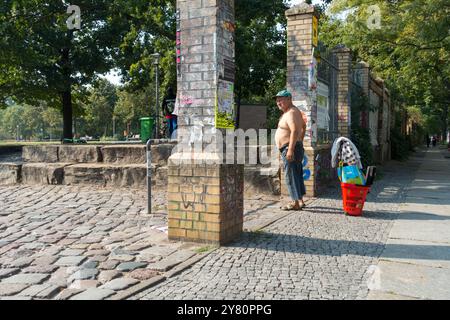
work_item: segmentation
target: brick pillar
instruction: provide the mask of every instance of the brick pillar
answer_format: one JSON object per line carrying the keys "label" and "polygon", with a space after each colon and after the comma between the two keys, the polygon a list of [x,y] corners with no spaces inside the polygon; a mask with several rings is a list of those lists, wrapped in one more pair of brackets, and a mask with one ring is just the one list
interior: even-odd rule
{"label": "brick pillar", "polygon": [[350,137],[351,114],[350,111],[351,83],[351,50],[347,48],[339,48],[334,50],[334,53],[337,55],[339,72],[338,75],[338,129],[340,136]]}
{"label": "brick pillar", "polygon": [[[305,155],[308,162],[304,168],[306,178],[305,181],[307,196],[315,196],[317,192],[315,169],[315,151],[317,139],[316,126],[313,124],[317,123],[317,92],[316,87],[311,86],[312,82],[317,83],[317,71],[313,79],[308,76],[313,58],[313,17],[318,18],[318,13],[313,6],[303,3],[286,10],[287,24],[288,47],[287,60],[287,88],[292,92],[294,104],[307,115],[307,130],[304,141]],[[283,197],[288,196],[284,175],[284,171],[282,168],[281,173],[281,192]]]}
{"label": "brick pillar", "polygon": [[[309,82],[308,75],[313,57],[313,36],[312,32],[313,16],[318,18],[318,14],[313,6],[303,3],[286,11],[287,23],[288,48],[287,61],[287,88],[293,93],[293,103],[305,113],[308,119],[307,126],[307,132],[305,137],[304,146],[310,146],[315,145],[317,137],[314,134],[314,125],[317,121],[317,91],[315,87],[311,87]],[[317,83],[317,71],[313,80]]]}
{"label": "brick pillar", "polygon": [[216,92],[220,78],[234,83],[234,0],[177,0],[177,71],[178,83],[176,112],[178,116],[179,129],[177,133],[179,141],[174,154],[169,158],[168,183],[169,239],[219,244],[223,244],[239,236],[243,228],[243,184],[244,180],[243,165],[229,164],[222,164],[223,141],[221,139],[223,131],[215,128],[215,114]]}

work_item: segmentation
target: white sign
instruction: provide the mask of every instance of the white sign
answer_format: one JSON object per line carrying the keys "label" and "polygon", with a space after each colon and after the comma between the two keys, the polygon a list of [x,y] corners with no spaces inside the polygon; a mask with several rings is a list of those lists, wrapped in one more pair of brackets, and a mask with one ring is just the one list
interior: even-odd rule
{"label": "white sign", "polygon": [[320,129],[329,130],[329,123],[330,119],[329,114],[329,90],[328,86],[320,82],[318,83],[317,98],[317,127]]}

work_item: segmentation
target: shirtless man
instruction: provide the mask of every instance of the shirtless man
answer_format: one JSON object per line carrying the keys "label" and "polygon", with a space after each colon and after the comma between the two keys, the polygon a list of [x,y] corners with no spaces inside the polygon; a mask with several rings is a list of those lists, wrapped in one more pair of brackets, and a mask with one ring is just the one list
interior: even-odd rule
{"label": "shirtless man", "polygon": [[276,144],[281,153],[284,164],[286,183],[292,203],[282,207],[283,210],[301,210],[305,205],[303,198],[306,192],[303,177],[303,168],[302,164],[304,154],[303,141],[306,131],[306,124],[301,111],[293,105],[291,92],[284,90],[275,95],[278,108],[284,113],[279,122],[275,137]]}

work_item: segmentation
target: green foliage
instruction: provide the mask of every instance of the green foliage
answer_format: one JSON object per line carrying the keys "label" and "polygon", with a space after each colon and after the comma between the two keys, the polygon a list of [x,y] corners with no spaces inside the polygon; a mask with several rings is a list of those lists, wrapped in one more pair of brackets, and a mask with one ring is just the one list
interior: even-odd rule
{"label": "green foliage", "polygon": [[21,137],[25,140],[55,139],[58,140],[61,138],[62,130],[62,119],[60,114],[53,108],[48,107],[44,104],[36,106],[24,105],[13,105],[4,110],[0,110],[0,140],[14,140]]}
{"label": "green foliage", "polygon": [[[320,33],[321,39],[331,46],[342,43],[351,48],[357,56],[370,64],[376,74],[383,78],[391,92],[391,99],[395,105],[406,107],[418,107],[425,116],[437,115],[440,120],[439,132],[443,133],[448,129],[450,94],[450,65],[446,62],[450,61],[450,37],[448,32],[450,24],[449,6],[446,0],[387,1],[383,0],[337,0],[332,2],[331,8],[333,13],[346,14],[344,21],[334,17],[323,19]],[[367,8],[371,5],[377,5],[381,11],[381,29],[370,29],[367,22],[372,12]]]}
{"label": "green foliage", "polygon": [[286,28],[286,20],[284,12],[287,8],[284,0],[269,1],[263,0],[244,0],[235,2],[236,8],[236,67],[237,71],[235,88],[238,96],[238,101],[243,100],[249,101],[257,97],[264,97],[270,85],[274,80],[277,75],[277,70],[286,68],[286,35],[284,31]]}
{"label": "green foliage", "polygon": [[154,88],[147,88],[134,92],[130,92],[123,88],[119,90],[117,94],[118,98],[117,102],[115,106],[114,113],[117,119],[117,123],[129,134],[133,131],[135,133],[139,131],[139,119],[142,117],[155,116],[154,111],[154,107],[151,108],[154,95]]}
{"label": "green foliage", "polygon": [[77,132],[82,135],[86,134],[92,136],[105,136],[109,135],[112,136],[114,110],[117,100],[116,87],[106,80],[101,79],[89,90],[86,102],[82,104],[82,111],[78,125]]}
{"label": "green foliage", "polygon": [[352,121],[351,126],[351,131],[350,138],[357,148],[360,154],[362,163],[365,168],[370,165],[373,165],[373,147],[371,141],[370,133],[370,129],[362,128],[359,121],[362,112],[376,111],[377,108],[371,105],[367,96],[361,88],[357,86],[353,86],[351,92],[351,117]]}
{"label": "green foliage", "polygon": [[350,138],[357,148],[360,154],[363,167],[367,168],[367,166],[373,165],[373,148],[371,142],[370,133],[370,129],[363,128],[356,126],[352,126],[351,134]]}
{"label": "green foliage", "polygon": [[410,144],[410,140],[407,136],[402,135],[398,127],[395,127],[391,129],[391,151],[392,159],[403,161],[407,160],[409,155],[410,148],[411,148]]}

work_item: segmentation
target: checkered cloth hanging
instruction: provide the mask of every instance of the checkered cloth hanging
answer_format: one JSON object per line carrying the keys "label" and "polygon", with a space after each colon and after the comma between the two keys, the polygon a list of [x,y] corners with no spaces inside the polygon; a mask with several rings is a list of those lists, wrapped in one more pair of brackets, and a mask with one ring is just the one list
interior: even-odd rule
{"label": "checkered cloth hanging", "polygon": [[338,156],[339,157],[339,161],[341,161],[345,164],[352,165],[357,165],[357,156],[351,145],[348,141],[343,142],[343,143]]}

